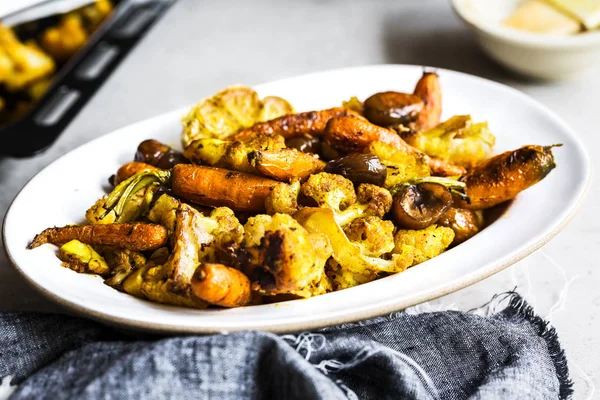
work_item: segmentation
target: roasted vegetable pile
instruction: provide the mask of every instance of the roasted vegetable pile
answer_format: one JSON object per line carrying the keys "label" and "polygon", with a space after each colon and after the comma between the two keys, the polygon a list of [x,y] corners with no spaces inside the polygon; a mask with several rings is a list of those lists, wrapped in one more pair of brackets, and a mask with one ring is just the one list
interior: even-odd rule
{"label": "roasted vegetable pile", "polygon": [[110,179],[115,188],[85,212],[87,224],[48,229],[33,238],[30,249],[49,242],[60,247],[58,255],[66,268],[103,275],[106,284],[131,295],[161,303],[199,308],[211,306],[234,307],[308,297],[352,287],[402,271],[434,257],[472,237],[485,226],[485,210],[513,199],[517,194],[544,178],[555,166],[551,146],[528,146],[490,157],[495,140],[486,123],[474,123],[469,116],[456,116],[441,123],[441,87],[437,73],[425,72],[412,93],[382,92],[363,101],[354,98],[333,109],[296,113],[287,101],[273,96],[262,99],[250,88],[239,86],[228,88],[194,106],[183,118],[183,153],[150,138],[139,144],[132,161],[122,166]]}

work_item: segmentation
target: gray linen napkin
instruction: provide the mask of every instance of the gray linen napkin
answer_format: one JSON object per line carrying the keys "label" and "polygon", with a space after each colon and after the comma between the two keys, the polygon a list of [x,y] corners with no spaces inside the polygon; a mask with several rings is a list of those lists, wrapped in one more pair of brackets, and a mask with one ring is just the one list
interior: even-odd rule
{"label": "gray linen napkin", "polygon": [[491,316],[485,317],[466,312],[449,311],[414,314],[402,312],[365,321],[308,332],[284,335],[253,331],[217,335],[166,337],[133,337],[91,321],[60,315],[28,313],[0,313],[0,377],[11,376],[15,389],[10,399],[569,399],[572,392],[565,356],[553,328],[549,327],[518,294],[512,292],[507,295],[507,307]]}

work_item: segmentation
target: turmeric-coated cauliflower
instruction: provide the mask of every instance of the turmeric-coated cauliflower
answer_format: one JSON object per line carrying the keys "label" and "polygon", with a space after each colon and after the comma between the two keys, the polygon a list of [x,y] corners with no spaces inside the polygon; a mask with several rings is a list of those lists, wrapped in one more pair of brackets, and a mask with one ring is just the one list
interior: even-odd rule
{"label": "turmeric-coated cauliflower", "polygon": [[332,258],[336,261],[337,272],[330,275],[334,281],[336,290],[354,286],[374,279],[384,274],[400,272],[407,268],[413,260],[405,260],[401,254],[394,254],[386,259],[367,255],[365,246],[351,241],[346,235],[335,219],[335,214],[332,209],[324,207],[305,207],[293,216],[310,232],[324,234],[329,240],[333,251]]}
{"label": "turmeric-coated cauliflower", "polygon": [[392,253],[399,255],[406,260],[410,262],[410,267],[428,260],[441,254],[452,242],[454,238],[454,231],[450,228],[432,225],[428,227],[420,230],[400,230],[395,234],[394,239],[395,246]]}
{"label": "turmeric-coated cauliflower", "polygon": [[300,193],[300,181],[296,180],[289,184],[281,182],[275,185],[265,200],[265,208],[268,214],[272,215],[276,213],[294,214],[298,209],[298,197]]}
{"label": "turmeric-coated cauliflower", "polygon": [[491,156],[491,152],[495,142],[495,137],[491,132],[488,126],[487,122],[473,123],[471,116],[467,115],[456,115],[429,130],[406,137],[406,140],[412,145],[427,154],[466,167],[472,167],[487,158]]}
{"label": "turmeric-coated cauliflower", "polygon": [[15,92],[21,90],[31,83],[48,76],[54,72],[55,68],[55,63],[53,59],[39,48],[35,42],[29,41],[25,44],[20,41],[11,29],[0,24],[0,84],[4,84],[9,92]]}
{"label": "turmeric-coated cauliflower", "polygon": [[323,207],[331,209],[334,213],[336,222],[341,226],[345,225],[355,219],[364,216],[372,215],[382,217],[391,209],[392,201],[392,195],[384,188],[370,184],[360,184],[355,192],[353,183],[349,180],[340,175],[322,172],[318,174],[313,174],[301,187],[302,194],[313,199],[319,207]]}
{"label": "turmeric-coated cauliflower", "polygon": [[184,156],[189,160],[198,164],[220,167],[243,172],[256,173],[256,169],[249,163],[248,154],[258,150],[273,150],[285,148],[285,141],[282,135],[257,134],[246,140],[242,141],[235,141],[213,138],[204,138],[193,141],[184,151]]}
{"label": "turmeric-coated cauliflower", "polygon": [[233,211],[227,207],[217,207],[210,214],[210,219],[216,221],[218,228],[212,234],[214,238],[211,243],[204,247],[202,251],[203,262],[211,263],[219,263],[232,266],[237,264],[237,256],[239,249],[244,237],[244,229]]}
{"label": "turmeric-coated cauliflower", "polygon": [[105,250],[102,254],[107,263],[110,268],[110,277],[103,283],[115,288],[120,289],[123,282],[133,271],[142,268],[146,265],[146,259],[141,253],[127,249],[111,249],[113,248]]}
{"label": "turmeric-coated cauliflower", "polygon": [[364,151],[364,153],[378,156],[387,169],[387,175],[384,187],[389,189],[397,185],[408,181],[415,178],[430,176],[430,170],[427,162],[425,158],[422,154],[410,154],[390,144],[377,141],[370,144]]}
{"label": "turmeric-coated cauliflower", "polygon": [[375,216],[368,216],[355,219],[343,228],[344,232],[350,241],[361,248],[361,253],[371,257],[379,257],[394,250],[394,232],[395,228],[392,221],[382,219]]}
{"label": "turmeric-coated cauliflower", "polygon": [[[192,277],[198,266],[205,263],[233,262],[243,238],[243,228],[235,216],[232,210],[222,207],[214,209],[209,216],[205,216],[194,208],[184,203],[180,203],[175,213],[175,221],[172,240],[172,251],[166,260],[159,264],[147,268],[134,276],[139,275],[140,294],[156,302],[202,308],[207,306],[206,302],[193,296],[191,289]],[[126,284],[129,277],[123,284],[124,289],[128,290]],[[166,215],[173,211],[165,208]]]}
{"label": "turmeric-coated cauliflower", "polygon": [[56,60],[63,62],[67,60],[77,52],[86,42],[88,38],[88,32],[86,32],[81,16],[74,13],[65,15],[61,20],[58,25],[46,29],[41,36],[41,44],[45,51]]}
{"label": "turmeric-coated cauliflower", "polygon": [[318,233],[310,233],[288,214],[275,214],[271,216],[262,214],[249,218],[244,227],[244,240],[242,245],[246,260],[242,262],[245,266],[245,271],[253,282],[253,289],[268,295],[272,295],[286,293],[304,297],[314,296],[329,291],[331,287],[324,271],[325,263],[332,253],[331,245],[325,235]]}

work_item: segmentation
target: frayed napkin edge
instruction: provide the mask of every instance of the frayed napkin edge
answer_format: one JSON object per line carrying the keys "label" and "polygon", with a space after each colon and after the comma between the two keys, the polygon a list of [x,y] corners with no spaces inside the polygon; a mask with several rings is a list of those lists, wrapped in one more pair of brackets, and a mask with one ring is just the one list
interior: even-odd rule
{"label": "frayed napkin edge", "polygon": [[[544,340],[548,349],[550,357],[553,363],[559,383],[559,400],[568,400],[572,398],[573,392],[573,382],[570,377],[566,354],[559,342],[558,334],[553,326],[536,313],[532,306],[528,304],[524,298],[514,290],[495,294],[488,302],[479,307],[466,311],[479,316],[486,317],[501,314],[509,318],[516,317],[526,321],[530,324],[538,336]],[[322,328],[316,332],[323,332],[346,329],[354,327],[371,325],[388,321],[394,319],[403,314],[416,314],[451,311],[464,312],[456,308],[453,304],[447,305],[442,304],[435,306],[429,303],[425,302],[400,311],[362,321],[353,322]]]}
{"label": "frayed napkin edge", "polygon": [[571,399],[573,392],[573,382],[570,377],[566,354],[559,342],[556,330],[548,321],[537,315],[532,307],[516,292],[508,292],[509,296],[509,304],[500,312],[509,317],[519,317],[529,322],[539,336],[545,341],[559,381],[559,395],[561,400],[566,400]]}

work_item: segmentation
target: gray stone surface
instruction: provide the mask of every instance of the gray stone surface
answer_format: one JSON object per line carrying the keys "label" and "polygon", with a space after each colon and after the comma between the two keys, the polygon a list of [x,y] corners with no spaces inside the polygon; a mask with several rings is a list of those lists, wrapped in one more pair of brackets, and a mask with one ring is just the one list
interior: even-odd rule
{"label": "gray stone surface", "polygon": [[[327,69],[378,63],[401,63],[427,65],[458,70],[502,82],[525,92],[557,112],[577,131],[590,150],[600,143],[597,120],[600,77],[598,73],[559,83],[533,82],[515,76],[497,66],[481,53],[469,31],[455,16],[448,1],[437,0],[357,1],[247,1],[242,0],[208,1],[180,0],[130,55],[52,147],[42,155],[24,160],[0,159],[0,212],[2,216],[19,189],[41,169],[63,154],[88,141],[122,126],[188,104],[225,86],[235,83],[256,84],[274,79]],[[539,252],[520,263],[484,281],[435,302],[463,309],[480,304],[494,293],[518,287],[534,303],[543,316],[555,305],[550,316],[568,353],[579,399],[591,394],[590,383],[600,387],[600,274],[597,252],[600,241],[600,221],[595,205],[600,199],[600,188],[593,182],[580,211],[567,228]],[[16,273],[2,252],[0,256],[0,310],[59,310],[32,290]],[[562,291],[565,279],[570,281],[567,292]],[[598,167],[599,157],[592,157],[594,167]]]}

